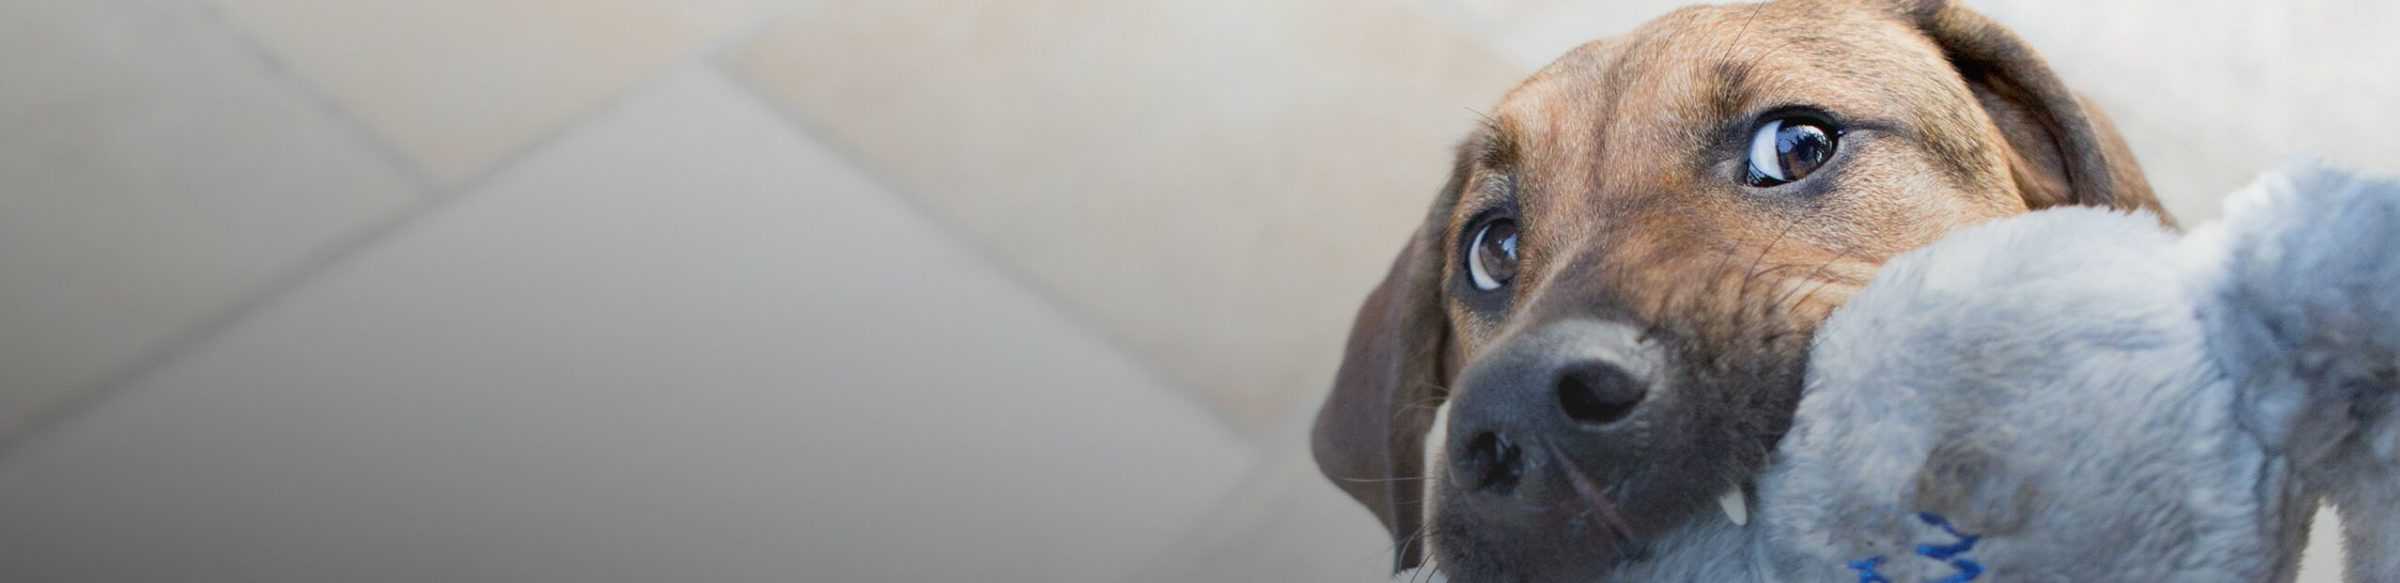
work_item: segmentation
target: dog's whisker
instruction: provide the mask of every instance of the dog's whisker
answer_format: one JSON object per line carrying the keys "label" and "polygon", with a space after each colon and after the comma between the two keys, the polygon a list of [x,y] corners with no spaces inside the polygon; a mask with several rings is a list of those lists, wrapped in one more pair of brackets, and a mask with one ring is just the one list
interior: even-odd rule
{"label": "dog's whisker", "polygon": [[1402,414],[1411,413],[1422,410],[1437,410],[1445,403],[1444,399],[1427,397],[1429,398],[1411,400],[1394,405],[1401,410],[1395,412],[1395,418]]}
{"label": "dog's whisker", "polygon": [[1550,453],[1554,463],[1561,467],[1572,487],[1587,505],[1587,512],[1597,513],[1609,532],[1621,541],[1633,541],[1630,527],[1601,490],[1589,477],[1556,447],[1551,445],[1545,440],[1536,440],[1539,446]]}
{"label": "dog's whisker", "polygon": [[1778,229],[1777,236],[1756,254],[1747,269],[1740,285],[1736,290],[1736,297],[1743,296],[1757,276],[1760,262],[1773,253],[1785,238],[1798,226],[1800,216],[1794,215],[1784,220],[1784,226]]}
{"label": "dog's whisker", "polygon": [[1815,285],[1810,287],[1808,291],[1797,298],[1791,303],[1790,308],[1795,309],[1801,306],[1807,305],[1821,290],[1832,285],[1837,282],[1829,281],[1820,281]]}
{"label": "dog's whisker", "polygon": [[1426,381],[1416,383],[1416,387],[1428,389],[1426,393],[1430,398],[1439,399],[1443,396],[1448,394],[1450,388],[1438,382]]}
{"label": "dog's whisker", "polygon": [[1487,112],[1473,107],[1466,107],[1465,109],[1475,116],[1482,128],[1488,132],[1493,133],[1498,133],[1501,129],[1501,123],[1493,116]]}
{"label": "dog's whisker", "polygon": [[1760,15],[1767,7],[1766,3],[1753,6],[1745,18],[1742,25],[1720,53],[1719,60],[1730,59],[1746,37],[1747,33]]}
{"label": "dog's whisker", "polygon": [[[1398,553],[1409,548],[1425,549],[1425,541],[1430,540],[1431,524],[1422,524],[1408,536],[1395,543],[1392,553]],[[1421,555],[1419,569],[1432,562],[1431,557],[1425,557]]]}
{"label": "dog's whisker", "polygon": [[[1396,556],[1403,549],[1407,548],[1412,544],[1425,540],[1429,533],[1430,525],[1422,525],[1405,537],[1396,538],[1390,546],[1375,554],[1386,557]],[[1425,562],[1430,563],[1430,558]]]}
{"label": "dog's whisker", "polygon": [[[1717,264],[1709,270],[1701,281],[1705,282],[1716,282],[1721,280],[1725,274],[1729,273],[1733,258],[1740,254],[1739,246],[1729,246],[1717,250],[1718,260]],[[1707,283],[1707,285],[1715,285],[1712,283]]]}
{"label": "dog's whisker", "polygon": [[1404,416],[1427,410],[1437,411],[1448,400],[1442,395],[1447,395],[1450,391],[1440,384],[1427,382],[1420,385],[1429,389],[1422,398],[1407,400],[1396,404],[1392,407],[1392,421],[1398,421]]}
{"label": "dog's whisker", "polygon": [[[1809,264],[1795,263],[1782,263],[1771,265],[1756,271],[1756,277],[1765,280],[1782,281],[1774,276],[1787,271],[1813,267]],[[1753,291],[1763,294],[1764,290],[1751,290],[1743,292],[1742,299],[1748,299]],[[1772,304],[1746,304],[1763,306]],[[1823,266],[1814,266],[1819,270]],[[1808,279],[1804,277],[1800,279]]]}
{"label": "dog's whisker", "polygon": [[1846,281],[1829,281],[1829,278],[1819,278],[1818,284],[1807,289],[1807,293],[1803,293],[1787,306],[1783,304],[1783,300],[1776,300],[1776,305],[1782,305],[1781,309],[1799,309],[1804,305],[1810,305],[1810,300],[1817,300],[1817,293],[1822,293],[1823,288],[1828,288],[1836,283],[1843,283],[1843,286],[1853,286],[1853,283],[1846,283]]}
{"label": "dog's whisker", "polygon": [[1407,477],[1369,478],[1339,477],[1329,478],[1336,481],[1346,483],[1360,483],[1364,484],[1381,483],[1395,483],[1426,480],[1431,476],[1413,476]]}
{"label": "dog's whisker", "polygon": [[1822,40],[1815,37],[1807,37],[1802,37],[1789,39],[1773,48],[1766,51],[1744,64],[1743,66],[1749,68],[1754,68],[1760,63],[1782,50],[1800,42],[1804,40]]}
{"label": "dog's whisker", "polygon": [[1410,547],[1416,547],[1423,550],[1423,542],[1426,542],[1426,538],[1433,534],[1433,525],[1418,525],[1415,533],[1410,533],[1397,542],[1392,542],[1392,552],[1399,552]]}
{"label": "dog's whisker", "polygon": [[[1825,262],[1803,279],[1817,281],[1816,285],[1809,287],[1807,292],[1800,294],[1795,300],[1790,297],[1798,288],[1786,291],[1784,296],[1777,298],[1769,304],[1783,310],[1793,310],[1808,304],[1823,289],[1837,282],[1830,279],[1821,279],[1823,269],[1847,259],[1851,249],[1845,248],[1831,259]],[[1784,303],[1786,299],[1793,299],[1789,304]],[[1839,282],[1849,286],[1853,282]]]}

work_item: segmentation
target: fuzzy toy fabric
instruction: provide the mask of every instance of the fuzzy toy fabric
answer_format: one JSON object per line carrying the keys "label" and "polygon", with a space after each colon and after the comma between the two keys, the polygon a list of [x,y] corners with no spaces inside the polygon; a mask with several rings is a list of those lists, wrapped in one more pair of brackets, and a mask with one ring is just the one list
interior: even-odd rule
{"label": "fuzzy toy fabric", "polygon": [[2400,188],[2305,165],[2274,174],[2228,200],[2226,220],[2178,239],[2147,217],[2084,209],[2046,211],[1964,232],[1886,266],[1869,288],[1828,321],[1813,352],[1811,383],[1778,467],[1760,485],[1772,533],[1787,549],[1853,570],[1861,581],[1966,581],[1983,574],[2007,581],[2291,581],[2310,519],[2321,495],[2333,494],[2350,528],[2354,581],[2397,581],[2382,532],[2394,510],[2393,425],[2388,420],[2400,356]]}
{"label": "fuzzy toy fabric", "polygon": [[1654,559],[1629,565],[1610,580],[1931,582],[2030,581],[2288,582],[2294,579],[2312,512],[2330,499],[2343,521],[2350,581],[2400,581],[2400,299],[2400,184],[2371,181],[2317,166],[2299,165],[2272,174],[2228,200],[2224,221],[2178,237],[2149,217],[2091,209],[2052,209],[1969,229],[1891,262],[1820,330],[1796,423],[1753,491],[1755,518],[1746,526],[1705,519],[1656,541]]}

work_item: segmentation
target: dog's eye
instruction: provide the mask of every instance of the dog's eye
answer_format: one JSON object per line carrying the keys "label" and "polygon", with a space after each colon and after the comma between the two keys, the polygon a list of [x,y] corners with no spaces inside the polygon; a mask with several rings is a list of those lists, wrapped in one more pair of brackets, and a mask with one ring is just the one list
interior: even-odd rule
{"label": "dog's eye", "polygon": [[1518,229],[1512,220],[1501,219],[1489,222],[1476,232],[1468,251],[1468,267],[1471,281],[1477,289],[1488,291],[1497,289],[1509,282],[1516,271],[1518,256]]}
{"label": "dog's eye", "polygon": [[1759,126],[1751,140],[1747,157],[1747,183],[1754,187],[1770,187],[1799,180],[1815,172],[1831,159],[1835,151],[1837,133],[1823,125],[1803,118],[1786,117],[1771,120]]}

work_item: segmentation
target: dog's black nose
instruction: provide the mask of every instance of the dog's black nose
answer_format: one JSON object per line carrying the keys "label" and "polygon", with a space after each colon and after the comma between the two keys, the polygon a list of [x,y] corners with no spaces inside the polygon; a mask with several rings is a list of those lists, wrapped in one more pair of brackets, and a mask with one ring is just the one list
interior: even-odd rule
{"label": "dog's black nose", "polygon": [[1505,494],[1514,489],[1523,476],[1525,465],[1524,450],[1501,434],[1483,431],[1471,438],[1464,449],[1454,454],[1455,477],[1463,481],[1461,485],[1475,491],[1499,494]]}
{"label": "dog's black nose", "polygon": [[1621,420],[1630,415],[1647,393],[1647,382],[1635,377],[1620,365],[1601,358],[1594,358],[1580,362],[1568,363],[1558,371],[1555,386],[1557,404],[1569,419],[1588,426],[1607,425]]}
{"label": "dog's black nose", "polygon": [[1626,428],[1649,400],[1665,364],[1660,350],[1646,342],[1633,327],[1599,320],[1575,319],[1546,324],[1505,337],[1459,376],[1457,400],[1452,403],[1447,449],[1451,481],[1462,490],[1486,495],[1543,497],[1547,494],[1520,492],[1520,485],[1543,483],[1562,458],[1597,464],[1628,460],[1640,455],[1637,434]]}

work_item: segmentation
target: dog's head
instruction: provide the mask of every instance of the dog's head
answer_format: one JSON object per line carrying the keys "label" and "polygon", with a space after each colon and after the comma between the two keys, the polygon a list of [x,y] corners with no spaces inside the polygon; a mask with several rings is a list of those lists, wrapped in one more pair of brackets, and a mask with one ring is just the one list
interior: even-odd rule
{"label": "dog's head", "polygon": [[[1965,225],[2058,204],[2160,210],[2122,141],[2017,37],[1978,14],[1936,0],[1796,0],[1759,5],[1690,8],[1662,17],[1624,36],[1583,45],[1514,88],[1460,148],[1452,177],[1382,283],[1360,308],[1334,390],[1316,422],[1315,454],[1324,473],[1378,516],[1396,540],[1399,566],[1417,566],[1431,543],[1441,569],[1462,580],[1548,581],[1587,577],[1642,554],[1644,541],[1680,524],[1717,518],[1715,501],[1759,472],[1791,420],[1814,327],[1885,260]],[[1427,439],[1443,406],[1448,428]]]}

